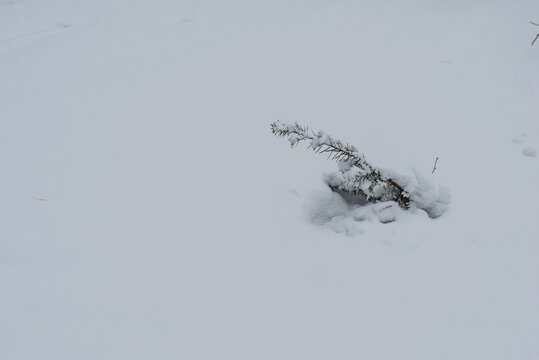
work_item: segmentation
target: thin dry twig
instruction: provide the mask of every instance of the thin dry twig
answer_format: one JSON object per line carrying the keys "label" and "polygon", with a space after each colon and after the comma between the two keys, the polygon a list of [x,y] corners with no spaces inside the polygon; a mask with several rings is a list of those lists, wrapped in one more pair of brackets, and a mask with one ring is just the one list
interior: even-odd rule
{"label": "thin dry twig", "polygon": [[[534,39],[531,44],[533,46],[536,41],[539,37],[539,32]],[[537,26],[539,26],[539,24],[537,23],[533,23],[535,22],[530,21],[530,24]]]}
{"label": "thin dry twig", "polygon": [[432,174],[434,173],[437,168],[437,162],[439,158],[437,157],[436,157],[433,170],[432,169]]}
{"label": "thin dry twig", "polygon": [[34,200],[43,201],[48,201],[48,199],[42,198],[33,197]]}

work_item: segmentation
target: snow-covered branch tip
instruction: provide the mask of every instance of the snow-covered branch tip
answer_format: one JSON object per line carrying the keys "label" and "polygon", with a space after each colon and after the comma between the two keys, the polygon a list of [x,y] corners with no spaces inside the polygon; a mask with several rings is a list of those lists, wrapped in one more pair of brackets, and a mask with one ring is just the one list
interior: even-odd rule
{"label": "snow-covered branch tip", "polygon": [[342,143],[341,141],[322,131],[315,132],[297,123],[288,124],[278,120],[271,124],[272,133],[279,137],[287,137],[292,147],[305,140],[309,141],[309,146],[314,152],[327,154],[329,159],[337,161],[339,172],[326,177],[326,182],[332,190],[361,197],[366,202],[394,201],[403,208],[408,208],[411,200],[403,187],[367,162],[363,154],[358,151],[354,146]]}

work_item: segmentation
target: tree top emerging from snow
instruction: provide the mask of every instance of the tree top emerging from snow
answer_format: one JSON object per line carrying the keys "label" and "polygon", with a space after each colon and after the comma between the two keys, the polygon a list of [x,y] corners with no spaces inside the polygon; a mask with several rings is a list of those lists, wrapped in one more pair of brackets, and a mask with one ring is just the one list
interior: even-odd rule
{"label": "tree top emerging from snow", "polygon": [[309,147],[316,153],[327,153],[329,158],[336,161],[340,171],[327,177],[326,181],[332,190],[358,196],[369,202],[394,201],[403,208],[408,208],[411,200],[409,195],[403,187],[367,162],[363,154],[359,152],[357,148],[341,141],[322,131],[315,132],[304,126],[300,125],[296,122],[288,124],[278,120],[271,124],[272,133],[279,137],[287,137],[292,147],[305,140],[309,141]]}

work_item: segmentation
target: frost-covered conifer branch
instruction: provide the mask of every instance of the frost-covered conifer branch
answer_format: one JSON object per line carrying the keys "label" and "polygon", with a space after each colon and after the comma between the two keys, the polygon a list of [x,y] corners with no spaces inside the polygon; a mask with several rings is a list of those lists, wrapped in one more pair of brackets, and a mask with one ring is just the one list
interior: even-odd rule
{"label": "frost-covered conifer branch", "polygon": [[354,146],[346,144],[321,131],[316,133],[308,128],[297,123],[287,124],[279,120],[271,124],[272,133],[279,137],[287,137],[292,147],[305,140],[309,140],[309,146],[314,152],[328,154],[328,158],[336,161],[339,167],[339,172],[329,176],[326,180],[332,190],[362,196],[367,202],[394,201],[404,208],[409,208],[410,199],[402,186],[383,174],[367,162],[364,156]]}

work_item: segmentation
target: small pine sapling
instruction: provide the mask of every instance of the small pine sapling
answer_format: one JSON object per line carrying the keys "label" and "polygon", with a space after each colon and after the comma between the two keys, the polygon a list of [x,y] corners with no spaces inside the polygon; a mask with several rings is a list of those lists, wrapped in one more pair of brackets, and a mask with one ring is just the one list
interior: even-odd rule
{"label": "small pine sapling", "polygon": [[309,146],[314,152],[327,154],[329,158],[337,162],[339,172],[326,177],[327,184],[333,191],[363,198],[367,202],[395,201],[401,207],[407,209],[410,205],[410,197],[403,187],[367,162],[364,156],[353,146],[344,143],[321,131],[316,133],[307,127],[302,126],[297,123],[287,124],[279,120],[271,124],[272,133],[279,137],[287,137],[292,147],[305,140],[309,140]]}

